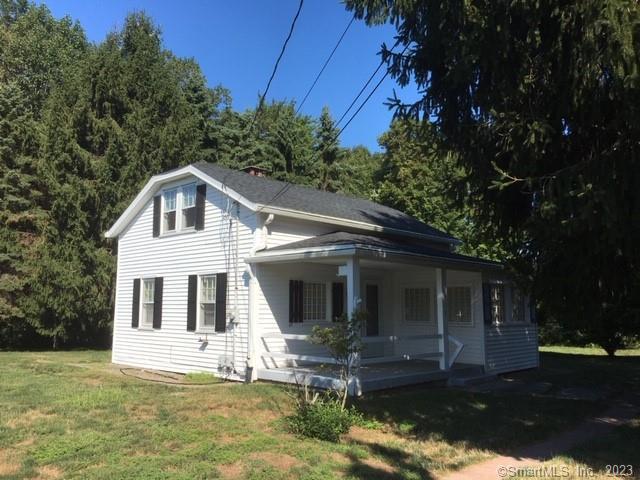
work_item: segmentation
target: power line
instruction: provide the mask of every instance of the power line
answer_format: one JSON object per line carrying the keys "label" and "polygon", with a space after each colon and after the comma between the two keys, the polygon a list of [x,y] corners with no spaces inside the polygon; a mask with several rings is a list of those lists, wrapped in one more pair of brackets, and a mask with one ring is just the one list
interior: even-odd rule
{"label": "power line", "polygon": [[298,8],[296,13],[291,24],[289,32],[283,44],[279,55],[276,61],[272,72],[267,84],[266,88],[259,101],[259,103],[253,118],[249,127],[249,132],[253,126],[262,107],[266,96],[273,80],[275,76],[277,69],[286,49],[287,45],[289,41],[292,36],[296,23],[301,11],[304,1],[305,0],[300,0]]}
{"label": "power line", "polygon": [[[333,144],[358,114],[390,73],[388,69],[383,76],[348,120],[347,122],[327,144],[328,145]],[[263,209],[267,207],[278,198],[288,191],[293,185],[290,181],[287,181],[275,195],[271,199],[256,210],[256,212],[251,212],[248,216],[255,214],[259,214]],[[384,63],[385,63],[383,59],[374,72],[367,81],[349,107],[342,116],[340,120],[342,120],[358,99]],[[326,146],[322,151],[316,152],[317,157],[326,151]],[[406,45],[400,55],[403,55],[410,45]],[[394,45],[390,51],[391,51],[399,44],[399,39]],[[340,123],[340,121],[336,123],[336,125]]]}
{"label": "power line", "polygon": [[342,33],[333,49],[327,58],[319,72],[296,110],[296,114],[299,112],[321,76],[328,64],[332,58],[355,19],[355,15],[350,21]]}
{"label": "power line", "polygon": [[[383,82],[389,74],[388,68],[383,76],[374,87],[362,103],[341,129],[340,129],[332,142],[335,141],[357,115],[368,101]],[[404,49],[400,54],[400,56],[404,54],[408,47],[408,44]]]}
{"label": "power line", "polygon": [[[355,104],[362,94],[366,89],[380,69],[385,63],[384,59],[382,59],[377,67],[363,86],[358,93],[349,106],[344,112],[337,122],[336,121],[336,126],[340,124],[344,118]],[[389,52],[392,52],[398,44],[399,40],[398,39]]]}

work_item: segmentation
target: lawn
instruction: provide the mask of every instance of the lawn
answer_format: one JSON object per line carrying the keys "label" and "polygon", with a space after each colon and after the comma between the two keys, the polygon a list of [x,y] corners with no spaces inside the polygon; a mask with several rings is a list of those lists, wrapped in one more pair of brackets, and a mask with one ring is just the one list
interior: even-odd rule
{"label": "lawn", "polygon": [[[181,386],[149,382],[121,374],[120,370],[109,363],[110,352],[81,351],[77,352],[0,352],[0,478],[162,479],[167,478],[329,479],[336,478],[358,479],[431,478],[531,442],[567,428],[604,408],[606,401],[573,400],[509,393],[476,393],[438,387],[416,387],[372,394],[357,402],[368,423],[356,428],[339,444],[299,438],[288,433],[284,420],[293,405],[288,387],[270,384],[215,383],[207,376],[192,375],[184,380],[194,385]],[[617,359],[576,354],[544,352],[540,371],[522,373],[535,381],[553,381],[555,387],[605,381],[610,392],[622,392],[640,371],[640,357],[633,356]],[[600,448],[587,446],[566,460],[589,464]],[[601,465],[606,458],[596,458],[593,465]]]}

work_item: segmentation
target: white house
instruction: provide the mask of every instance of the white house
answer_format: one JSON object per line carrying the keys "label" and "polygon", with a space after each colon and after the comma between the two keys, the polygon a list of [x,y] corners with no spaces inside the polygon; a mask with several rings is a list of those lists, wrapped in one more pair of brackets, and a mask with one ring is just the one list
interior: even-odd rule
{"label": "white house", "polygon": [[113,340],[113,363],[178,372],[207,371],[235,380],[266,380],[292,382],[301,375],[313,385],[324,386],[337,381],[327,353],[306,340],[313,325],[331,325],[335,318],[360,308],[367,310],[368,318],[361,331],[365,348],[354,393],[462,375],[493,374],[538,366],[537,330],[527,297],[519,292],[505,276],[501,264],[455,253],[456,239],[401,212],[372,202],[302,187],[207,163],[197,163],[153,177],[105,235],[118,240],[117,275]]}

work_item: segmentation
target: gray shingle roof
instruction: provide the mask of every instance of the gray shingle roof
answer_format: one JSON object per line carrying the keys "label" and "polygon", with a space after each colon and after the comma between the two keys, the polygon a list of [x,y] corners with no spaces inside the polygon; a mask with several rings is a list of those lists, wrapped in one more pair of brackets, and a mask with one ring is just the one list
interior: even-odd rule
{"label": "gray shingle roof", "polygon": [[480,264],[492,267],[502,267],[501,263],[476,257],[458,254],[450,251],[439,249],[424,243],[410,242],[383,236],[358,234],[338,231],[331,233],[325,234],[263,250],[263,252],[271,252],[297,249],[302,250],[318,247],[341,246],[352,246],[356,248],[381,249],[459,262]]}
{"label": "gray shingle roof", "polygon": [[267,178],[254,176],[207,162],[202,162],[192,165],[204,173],[219,181],[252,202],[281,208],[294,210],[371,224],[386,228],[412,232],[454,242],[457,240],[448,234],[426,224],[413,217],[395,209],[367,200],[309,188]]}

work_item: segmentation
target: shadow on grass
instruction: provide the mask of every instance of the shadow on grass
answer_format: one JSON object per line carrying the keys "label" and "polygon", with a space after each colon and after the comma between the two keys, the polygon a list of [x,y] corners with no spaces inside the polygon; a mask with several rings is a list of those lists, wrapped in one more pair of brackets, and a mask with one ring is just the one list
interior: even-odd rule
{"label": "shadow on grass", "polygon": [[[609,404],[609,399],[595,400],[581,400],[558,398],[547,396],[500,392],[484,393],[433,387],[419,386],[368,395],[359,401],[359,407],[366,415],[388,424],[398,433],[409,436],[417,440],[441,440],[451,443],[463,442],[469,447],[509,455],[520,447],[541,441],[561,432],[571,429],[584,419],[602,412]],[[539,381],[550,382],[554,391],[577,386],[586,388],[605,389],[613,398],[640,385],[640,357],[609,358],[600,356],[576,355],[553,353],[541,353],[541,369],[508,375],[525,383]]]}
{"label": "shadow on grass", "polygon": [[419,465],[411,454],[405,450],[387,445],[382,445],[374,443],[362,442],[352,442],[352,444],[358,445],[367,449],[379,461],[364,460],[352,453],[347,455],[351,462],[350,466],[347,468],[346,473],[349,478],[356,478],[366,480],[389,480],[401,478],[416,478],[427,480],[434,478],[430,474],[427,469]]}

